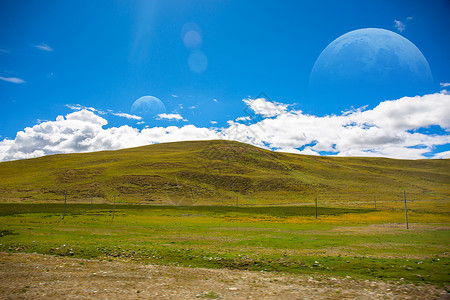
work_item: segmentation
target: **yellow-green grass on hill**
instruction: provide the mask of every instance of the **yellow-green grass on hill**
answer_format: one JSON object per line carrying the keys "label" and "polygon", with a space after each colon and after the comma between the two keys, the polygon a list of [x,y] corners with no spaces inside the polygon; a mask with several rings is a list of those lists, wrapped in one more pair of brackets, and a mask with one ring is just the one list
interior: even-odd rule
{"label": "yellow-green grass on hill", "polygon": [[87,203],[92,195],[95,203],[112,202],[115,194],[117,202],[178,205],[297,205],[313,204],[317,194],[320,203],[342,206],[372,207],[374,195],[380,207],[401,208],[404,189],[409,201],[415,201],[417,207],[437,209],[442,212],[449,212],[448,199],[450,195],[450,160],[400,160],[381,158],[359,158],[323,157],[273,152],[242,143],[218,140],[168,143],[121,150],[90,153],[55,155],[38,158],[0,163],[0,202],[62,202],[67,189],[69,201]]}

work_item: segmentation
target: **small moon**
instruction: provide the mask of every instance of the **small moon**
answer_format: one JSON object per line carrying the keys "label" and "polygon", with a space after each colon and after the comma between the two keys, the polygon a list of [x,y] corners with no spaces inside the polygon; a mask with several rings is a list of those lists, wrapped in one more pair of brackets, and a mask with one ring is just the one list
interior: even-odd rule
{"label": "small moon", "polygon": [[152,118],[158,115],[166,112],[166,110],[165,106],[162,101],[157,98],[153,96],[144,96],[134,101],[134,102],[131,108],[131,112],[144,118]]}
{"label": "small moon", "polygon": [[382,101],[396,99],[406,96],[422,95],[431,92],[433,88],[432,74],[428,62],[422,53],[412,42],[398,34],[388,30],[373,28],[369,28],[351,31],[337,38],[326,47],[317,59],[311,72],[309,88],[310,101],[314,101],[314,105],[327,106],[321,109],[327,113],[336,113],[351,107],[374,106]]}

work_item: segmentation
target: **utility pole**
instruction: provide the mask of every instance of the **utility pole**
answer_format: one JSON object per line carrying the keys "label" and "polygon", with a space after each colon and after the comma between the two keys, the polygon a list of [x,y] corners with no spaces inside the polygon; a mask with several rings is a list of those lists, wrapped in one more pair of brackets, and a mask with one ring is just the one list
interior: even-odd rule
{"label": "utility pole", "polygon": [[316,194],[315,201],[315,216],[316,220],[318,217],[318,207],[317,204],[318,206],[317,201],[317,196]]}
{"label": "utility pole", "polygon": [[63,219],[65,218],[66,205],[67,199],[67,189],[65,192],[64,207],[62,220]]}
{"label": "utility pole", "polygon": [[408,218],[407,210],[406,195],[405,190],[403,191],[404,193],[403,192],[404,196],[404,202],[405,212],[406,228],[409,229]]}

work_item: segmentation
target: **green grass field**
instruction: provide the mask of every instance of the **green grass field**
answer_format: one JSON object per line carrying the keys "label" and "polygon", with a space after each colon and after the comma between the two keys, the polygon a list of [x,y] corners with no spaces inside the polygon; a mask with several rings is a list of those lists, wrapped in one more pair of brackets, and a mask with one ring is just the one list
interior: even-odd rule
{"label": "green grass field", "polygon": [[[50,156],[33,159],[0,163],[0,252],[27,252],[107,260],[129,260],[145,263],[199,267],[240,269],[337,276],[432,284],[448,287],[450,276],[450,188],[450,160],[398,160],[379,158],[349,158],[308,156],[272,152],[235,142],[217,141],[160,144],[125,150]],[[410,229],[405,228],[403,191],[406,191]],[[65,191],[69,196],[65,217],[62,220]],[[314,203],[317,196],[319,205],[317,220]],[[117,204],[112,218],[114,197]],[[90,206],[91,196],[94,204]]]}
{"label": "green grass field", "polygon": [[188,207],[133,205],[117,205],[114,219],[112,219],[112,205],[101,205],[77,204],[67,205],[65,219],[62,219],[63,204],[0,204],[0,222],[1,226],[0,251],[29,252],[94,259],[136,261],[144,263],[214,268],[223,268],[315,274],[405,282],[436,284],[440,286],[448,285],[450,277],[449,238],[449,216],[445,214],[422,212],[410,212],[411,228],[407,231],[404,225],[404,213],[400,210],[340,209],[319,207],[319,218],[315,219],[315,207],[245,207],[199,206]]}

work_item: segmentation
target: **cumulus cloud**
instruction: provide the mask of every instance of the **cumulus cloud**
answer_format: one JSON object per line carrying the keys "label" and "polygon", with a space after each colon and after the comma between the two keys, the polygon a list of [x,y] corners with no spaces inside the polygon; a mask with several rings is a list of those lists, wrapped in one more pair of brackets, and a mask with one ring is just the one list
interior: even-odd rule
{"label": "cumulus cloud", "polygon": [[260,115],[264,117],[274,117],[283,113],[287,111],[288,106],[289,105],[280,103],[269,101],[264,98],[259,98],[255,99],[245,99],[243,100],[244,102],[255,114]]}
{"label": "cumulus cloud", "polygon": [[26,82],[23,79],[14,77],[4,77],[0,76],[0,80],[12,83],[21,84]]}
{"label": "cumulus cloud", "polygon": [[[442,94],[433,94],[420,97],[407,97],[396,100],[383,102],[371,110],[356,110],[337,116],[336,115],[320,117],[304,114],[300,111],[289,111],[279,115],[275,118],[265,119],[257,123],[249,125],[230,122],[230,126],[222,131],[225,135],[235,135],[237,140],[262,147],[292,152],[296,149],[305,154],[332,153],[343,156],[381,156],[399,158],[425,158],[425,154],[432,151],[435,146],[450,143],[450,138],[448,134],[450,130],[450,96]],[[426,135],[419,132],[420,128],[426,128],[431,126],[439,126],[448,133],[444,135]]]}
{"label": "cumulus cloud", "polygon": [[443,88],[450,87],[450,82],[445,82],[447,83],[440,83],[440,87]]}
{"label": "cumulus cloud", "polygon": [[[269,116],[258,121],[245,124],[229,120],[227,127],[219,129],[197,127],[193,125],[145,128],[140,130],[129,126],[106,128],[108,121],[92,109],[82,108],[64,116],[59,116],[53,121],[46,121],[18,132],[14,140],[3,139],[0,143],[0,161],[37,157],[50,154],[110,150],[172,141],[222,139],[234,140],[277,151],[315,155],[330,154],[341,156],[373,156],[409,159],[427,158],[434,152],[434,158],[450,158],[449,151],[436,153],[436,146],[450,144],[450,95],[439,93],[429,95],[404,98],[382,102],[372,110],[360,109],[345,112],[340,115],[322,116],[309,115],[297,110],[289,110],[286,104],[269,102],[276,106],[276,115],[251,99],[242,100],[254,111]],[[165,114],[162,118],[179,120],[183,119],[179,114]],[[440,128],[431,134],[422,129],[431,128]]]}
{"label": "cumulus cloud", "polygon": [[[5,140],[1,142],[0,149],[5,150],[0,153],[0,160],[7,160],[36,157],[49,154],[91,151],[97,150],[89,145],[89,141],[97,136],[102,130],[102,126],[108,124],[106,120],[87,110],[81,110],[68,115],[64,118],[63,116],[58,116],[55,121],[49,121],[41,123],[32,127],[27,127],[22,131],[18,132],[14,141]],[[8,149],[3,148],[5,145],[9,145]]]}
{"label": "cumulus cloud", "polygon": [[178,121],[183,120],[183,121],[187,121],[187,120],[183,118],[180,114],[173,114],[161,113],[163,114],[158,114],[158,119],[174,120]]}
{"label": "cumulus cloud", "polygon": [[126,125],[107,129],[103,128],[109,122],[88,109],[83,109],[64,116],[58,116],[55,121],[49,121],[41,123],[18,132],[14,140],[6,139],[0,142],[0,160],[4,161],[37,157],[45,155],[61,153],[87,152],[105,150],[111,150],[139,146],[156,143],[189,140],[205,140],[217,138],[217,132],[206,128],[200,128],[190,125],[180,127],[170,126],[165,128],[161,127],[148,128],[140,130]]}
{"label": "cumulus cloud", "polygon": [[46,44],[42,43],[41,44],[35,45],[32,46],[40,50],[50,52],[54,51],[53,48]]}

